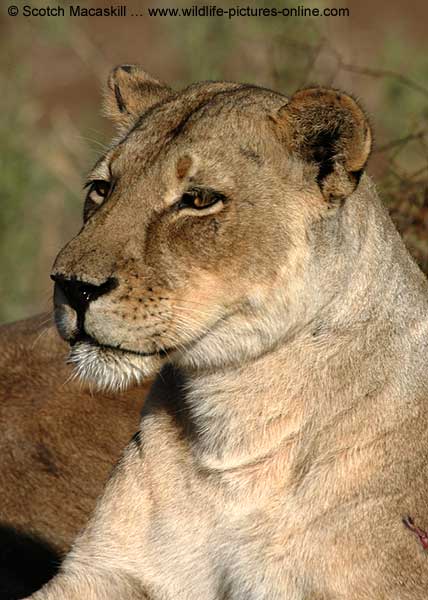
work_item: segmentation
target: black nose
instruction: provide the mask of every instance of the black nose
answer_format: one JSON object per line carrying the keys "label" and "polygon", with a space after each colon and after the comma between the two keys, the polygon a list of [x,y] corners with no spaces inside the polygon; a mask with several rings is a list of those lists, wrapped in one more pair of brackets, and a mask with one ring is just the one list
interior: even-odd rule
{"label": "black nose", "polygon": [[55,287],[58,286],[59,290],[56,290],[55,296],[57,296],[57,291],[60,291],[68,303],[77,313],[79,317],[83,316],[90,302],[105,294],[113,289],[117,286],[117,280],[114,278],[110,278],[100,285],[95,285],[73,278],[67,278],[61,275],[50,275],[55,282]]}

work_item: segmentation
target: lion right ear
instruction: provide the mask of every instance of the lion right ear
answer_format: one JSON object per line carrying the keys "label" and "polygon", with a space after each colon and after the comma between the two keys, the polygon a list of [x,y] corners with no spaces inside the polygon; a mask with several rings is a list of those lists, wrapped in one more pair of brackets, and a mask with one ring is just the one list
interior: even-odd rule
{"label": "lion right ear", "polygon": [[150,76],[139,65],[122,65],[115,68],[109,75],[104,105],[104,112],[116,125],[120,132],[126,131],[136,122],[138,118],[152,106],[166,99],[173,94],[171,88]]}
{"label": "lion right ear", "polygon": [[325,199],[330,203],[343,200],[352,193],[357,186],[370,154],[372,135],[367,118],[358,103],[350,96],[337,90],[317,87],[300,90],[295,93],[287,104],[282,107],[274,119],[290,152],[309,164],[316,166],[316,180]]}

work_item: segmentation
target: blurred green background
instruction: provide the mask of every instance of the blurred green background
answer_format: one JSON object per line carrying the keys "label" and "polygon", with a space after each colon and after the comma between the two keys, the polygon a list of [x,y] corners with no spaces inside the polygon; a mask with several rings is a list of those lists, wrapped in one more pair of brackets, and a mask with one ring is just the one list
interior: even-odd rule
{"label": "blurred green background", "polygon": [[[322,6],[350,8],[350,17],[235,18],[131,17],[8,17],[6,1],[0,8],[0,175],[0,322],[18,319],[51,307],[50,267],[59,248],[80,228],[83,177],[112,133],[110,126],[100,115],[101,89],[109,70],[116,64],[139,62],[153,74],[179,88],[196,79],[228,79],[252,82],[291,94],[296,88],[315,83],[343,88],[357,96],[366,107],[376,133],[376,147],[368,167],[410,249],[424,270],[428,273],[428,43],[425,29],[428,18],[428,3],[379,0],[375,3],[364,0],[352,2],[248,2],[252,6]],[[192,6],[197,2],[155,1],[127,2],[128,12],[145,12],[148,6]],[[97,1],[90,5],[109,6],[108,2]],[[232,6],[246,3],[216,2]],[[30,3],[16,0],[18,7]],[[34,1],[33,6],[47,5]]]}

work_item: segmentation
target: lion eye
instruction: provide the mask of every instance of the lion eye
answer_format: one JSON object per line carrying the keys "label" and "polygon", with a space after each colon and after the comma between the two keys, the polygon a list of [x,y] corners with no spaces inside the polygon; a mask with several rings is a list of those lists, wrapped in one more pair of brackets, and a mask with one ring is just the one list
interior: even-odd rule
{"label": "lion eye", "polygon": [[210,189],[201,189],[197,188],[185,192],[178,203],[178,209],[190,208],[198,210],[207,208],[219,202],[223,202],[225,199],[225,195]]}
{"label": "lion eye", "polygon": [[93,180],[88,182],[85,186],[88,190],[84,205],[83,218],[85,223],[96,211],[103,203],[110,193],[113,185],[108,181],[104,180]]}
{"label": "lion eye", "polygon": [[110,191],[111,187],[111,182],[104,180],[94,180],[88,183],[89,188],[88,193],[88,198],[94,202],[100,204],[108,195]]}

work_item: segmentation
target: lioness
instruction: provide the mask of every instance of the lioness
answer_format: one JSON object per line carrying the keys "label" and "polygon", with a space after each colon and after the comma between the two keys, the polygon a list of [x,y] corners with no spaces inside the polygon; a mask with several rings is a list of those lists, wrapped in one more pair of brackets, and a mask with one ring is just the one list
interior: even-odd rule
{"label": "lioness", "polygon": [[89,179],[83,230],[60,252],[53,269],[57,326],[72,346],[71,359],[82,377],[111,388],[139,381],[160,370],[145,408],[139,432],[126,450],[91,519],[62,566],[60,574],[32,597],[38,600],[78,599],[313,600],[424,599],[428,593],[428,558],[424,552],[428,522],[428,294],[427,283],[404,246],[364,170],[371,149],[370,125],[356,101],[337,90],[318,88],[300,90],[288,100],[281,94],[254,86],[222,82],[197,83],[177,94],[133,65],[115,69],[108,84],[107,109],[119,126],[119,137],[97,163]]}

